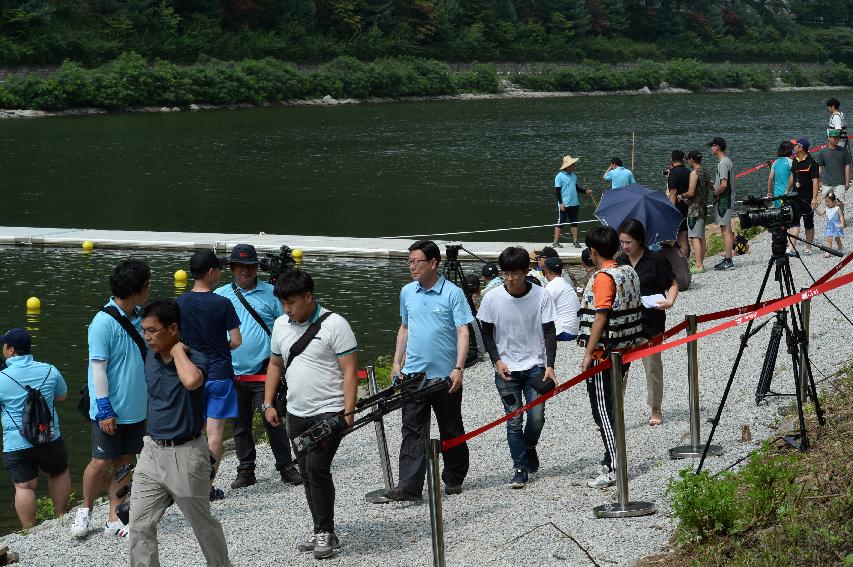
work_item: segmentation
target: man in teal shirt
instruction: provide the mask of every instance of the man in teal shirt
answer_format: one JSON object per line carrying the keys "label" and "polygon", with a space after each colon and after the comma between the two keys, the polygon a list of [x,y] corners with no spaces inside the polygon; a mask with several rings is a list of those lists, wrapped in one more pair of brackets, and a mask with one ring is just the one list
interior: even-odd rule
{"label": "man in teal shirt", "polygon": [[[255,469],[256,452],[252,426],[255,411],[260,411],[264,398],[266,368],[269,360],[271,332],[276,319],[284,314],[280,302],[274,295],[272,285],[258,278],[258,257],[254,246],[247,244],[236,244],[232,250],[229,260],[229,267],[234,278],[233,283],[224,285],[216,289],[215,293],[228,299],[232,302],[240,321],[241,345],[230,353],[235,376],[234,383],[237,395],[238,417],[233,420],[235,451],[238,461],[237,476],[231,485],[232,490],[256,484]],[[272,427],[267,421],[263,420],[277,469],[283,482],[294,485],[302,484],[302,479],[293,461],[285,426]],[[254,317],[243,302],[247,303],[259,320]]]}
{"label": "man in teal shirt", "polygon": [[578,191],[591,195],[591,191],[578,187],[576,174],[574,172],[575,164],[579,159],[568,155],[563,158],[560,170],[555,178],[554,187],[558,203],[558,220],[555,226],[553,247],[562,247],[559,241],[562,227],[567,221],[571,223],[570,228],[573,240],[573,246],[577,248],[581,247],[578,241],[578,228],[577,224],[580,206],[578,198]]}
{"label": "man in teal shirt", "polygon": [[[140,259],[130,258],[120,262],[109,277],[111,297],[104,309],[114,314],[100,310],[94,317],[88,329],[88,387],[92,436],[92,459],[84,472],[83,481],[83,503],[78,510],[70,530],[72,535],[84,539],[92,526],[92,511],[95,499],[103,489],[102,482],[111,463],[114,470],[131,462],[142,449],[148,400],[141,349],[147,351],[142,338],[138,308],[148,300],[151,271],[147,263]],[[129,532],[115,513],[115,506],[122,502],[115,497],[116,491],[130,479],[125,478],[123,482],[113,480],[107,489],[110,505],[104,534],[126,538]]]}
{"label": "man in teal shirt", "polygon": [[[32,337],[25,329],[15,328],[2,335],[2,352],[7,364],[6,368],[0,373],[0,399],[3,434],[3,463],[15,487],[15,508],[23,528],[31,527],[35,522],[39,468],[49,475],[48,490],[54,505],[54,512],[57,517],[64,514],[70,489],[67,449],[60,435],[59,418],[55,410],[55,402],[67,399],[67,385],[61,373],[52,365],[35,361],[31,353]],[[24,411],[28,393],[28,388],[39,390],[48,407],[53,411],[53,434],[51,442],[34,446],[22,435]]]}
{"label": "man in teal shirt", "polygon": [[617,157],[613,157],[608,168],[603,175],[603,179],[611,181],[611,190],[619,189],[630,184],[636,183],[636,181],[631,170],[624,167],[621,158]]}

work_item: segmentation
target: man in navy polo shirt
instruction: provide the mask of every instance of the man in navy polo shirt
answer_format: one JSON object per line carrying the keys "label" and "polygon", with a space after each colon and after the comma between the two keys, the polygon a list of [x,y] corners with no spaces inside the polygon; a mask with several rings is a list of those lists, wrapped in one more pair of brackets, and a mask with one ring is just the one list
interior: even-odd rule
{"label": "man in navy polo shirt", "polygon": [[[238,417],[233,420],[235,452],[239,462],[236,479],[231,484],[232,490],[256,484],[255,470],[256,448],[252,431],[253,417],[256,410],[261,411],[264,395],[266,371],[270,356],[271,332],[276,319],[284,314],[280,302],[274,295],[272,285],[258,279],[258,257],[254,246],[247,244],[236,244],[232,250],[229,260],[229,266],[234,278],[233,283],[224,285],[216,289],[215,293],[230,300],[239,317],[242,344],[231,352],[231,356],[237,397]],[[302,479],[293,462],[285,426],[273,427],[264,419],[264,425],[275,461],[275,465],[283,482],[295,485],[302,484]],[[265,325],[263,326],[249,311],[242,301],[244,300]]]}
{"label": "man in navy polo shirt", "polygon": [[149,348],[145,363],[145,378],[148,395],[148,433],[134,473],[130,512],[130,567],[155,567],[160,566],[157,533],[159,521],[172,502],[179,508],[192,528],[209,567],[230,567],[227,546],[221,524],[211,515],[208,490],[211,468],[208,445],[202,435],[205,423],[205,384],[208,373],[208,361],[202,353],[187,347],[180,341],[180,309],[174,300],[156,300],[144,305],[141,314],[141,327]]}
{"label": "man in navy polo shirt", "polygon": [[[61,373],[52,365],[35,361],[31,353],[32,340],[30,334],[24,329],[14,328],[1,337],[2,353],[8,365],[0,374],[0,416],[3,432],[3,463],[15,487],[15,508],[22,526],[27,529],[35,523],[36,513],[36,490],[38,486],[39,469],[49,474],[48,489],[53,502],[55,515],[62,516],[67,505],[70,486],[67,449],[60,435],[59,418],[55,410],[55,402],[67,398],[67,386]],[[51,442],[34,446],[23,436],[23,416],[28,393],[27,387],[39,390],[48,407],[53,411],[53,436]]]}
{"label": "man in navy polo shirt", "polygon": [[[404,286],[399,297],[402,322],[397,337],[392,373],[395,380],[403,380],[406,388],[413,391],[423,379],[450,377],[451,386],[448,391],[436,393],[425,399],[407,403],[402,409],[402,439],[399,461],[399,485],[385,494],[390,500],[421,500],[426,468],[424,447],[430,428],[430,408],[434,410],[442,441],[464,434],[461,409],[463,369],[468,351],[469,340],[468,325],[474,319],[462,290],[442,276],[438,269],[441,258],[440,250],[433,241],[420,240],[409,246],[408,268],[414,281]],[[447,494],[459,494],[469,467],[468,445],[464,443],[444,453],[444,470],[442,476]]]}

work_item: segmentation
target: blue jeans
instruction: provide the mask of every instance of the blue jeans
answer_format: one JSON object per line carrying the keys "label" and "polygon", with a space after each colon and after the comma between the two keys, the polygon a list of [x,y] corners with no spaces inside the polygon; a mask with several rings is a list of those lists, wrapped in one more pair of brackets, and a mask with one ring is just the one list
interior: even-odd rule
{"label": "blue jeans", "polygon": [[[507,421],[507,440],[515,469],[528,470],[527,453],[527,448],[536,448],[545,421],[544,410],[544,402],[527,411],[527,423],[525,428],[523,414],[519,414]],[[511,380],[505,380],[495,373],[495,381],[498,392],[503,402],[505,413],[509,413],[518,409],[524,405],[539,397],[539,393],[530,385],[530,381],[535,378],[539,378],[544,375],[545,368],[537,366],[527,370],[511,372]]]}

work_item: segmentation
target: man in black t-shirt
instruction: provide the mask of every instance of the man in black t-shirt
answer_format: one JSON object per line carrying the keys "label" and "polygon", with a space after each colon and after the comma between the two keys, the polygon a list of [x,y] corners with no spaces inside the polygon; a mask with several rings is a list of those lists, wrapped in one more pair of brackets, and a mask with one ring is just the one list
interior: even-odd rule
{"label": "man in black t-shirt", "polygon": [[[233,381],[234,375],[230,351],[239,347],[242,342],[239,319],[231,301],[211,292],[221,281],[221,261],[212,250],[202,250],[193,254],[190,260],[190,268],[194,281],[193,289],[177,298],[176,302],[180,308],[181,324],[181,336],[184,343],[205,355],[209,363],[209,370],[204,387],[205,395],[206,430],[209,448],[215,457],[214,474],[223,455],[225,420],[238,417],[237,396]],[[210,498],[214,500],[224,497],[223,490],[211,487]]]}
{"label": "man in black t-shirt", "polygon": [[[803,137],[790,141],[796,153],[791,165],[791,176],[785,193],[791,193],[793,189],[798,198],[794,202],[794,216],[790,232],[794,235],[799,235],[801,217],[805,230],[805,238],[810,242],[806,244],[805,255],[811,255],[811,243],[814,238],[814,209],[818,203],[819,179],[819,167],[816,161],[809,153],[810,141]],[[788,256],[797,256],[795,241],[789,239]]]}
{"label": "man in black t-shirt", "polygon": [[679,228],[678,237],[678,247],[682,255],[686,257],[689,255],[689,248],[687,234],[687,224],[686,220],[687,212],[687,205],[685,202],[678,200],[678,196],[686,192],[689,186],[690,170],[684,164],[684,152],[678,149],[672,151],[671,156],[671,166],[668,172],[668,194],[670,199],[682,215],[684,217]]}

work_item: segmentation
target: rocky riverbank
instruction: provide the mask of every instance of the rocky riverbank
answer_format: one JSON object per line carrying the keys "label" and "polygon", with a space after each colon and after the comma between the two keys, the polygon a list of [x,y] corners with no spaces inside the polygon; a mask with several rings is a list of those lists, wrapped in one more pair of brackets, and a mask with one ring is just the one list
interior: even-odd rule
{"label": "rocky riverbank", "polygon": [[[759,89],[745,89],[729,88],[694,91],[682,88],[664,86],[653,89],[646,87],[630,90],[577,92],[569,91],[552,92],[523,89],[508,81],[502,80],[503,91],[499,93],[486,93],[480,94],[466,93],[455,95],[393,97],[345,98],[338,99],[328,95],[321,98],[302,100],[294,100],[277,103],[262,103],[257,105],[246,103],[224,105],[204,104],[192,104],[185,106],[149,106],[129,107],[122,110],[106,110],[101,108],[87,107],[53,111],[21,109],[0,109],[0,119],[33,118],[61,116],[86,116],[115,113],[164,113],[187,112],[206,110],[229,110],[233,109],[302,106],[331,106],[361,104],[381,104],[413,102],[484,100],[581,97],[592,96],[636,96],[687,94],[702,92],[736,93],[741,92],[759,92]],[[771,92],[832,91],[853,89],[849,86],[820,86],[800,87],[780,86],[770,89]]]}

